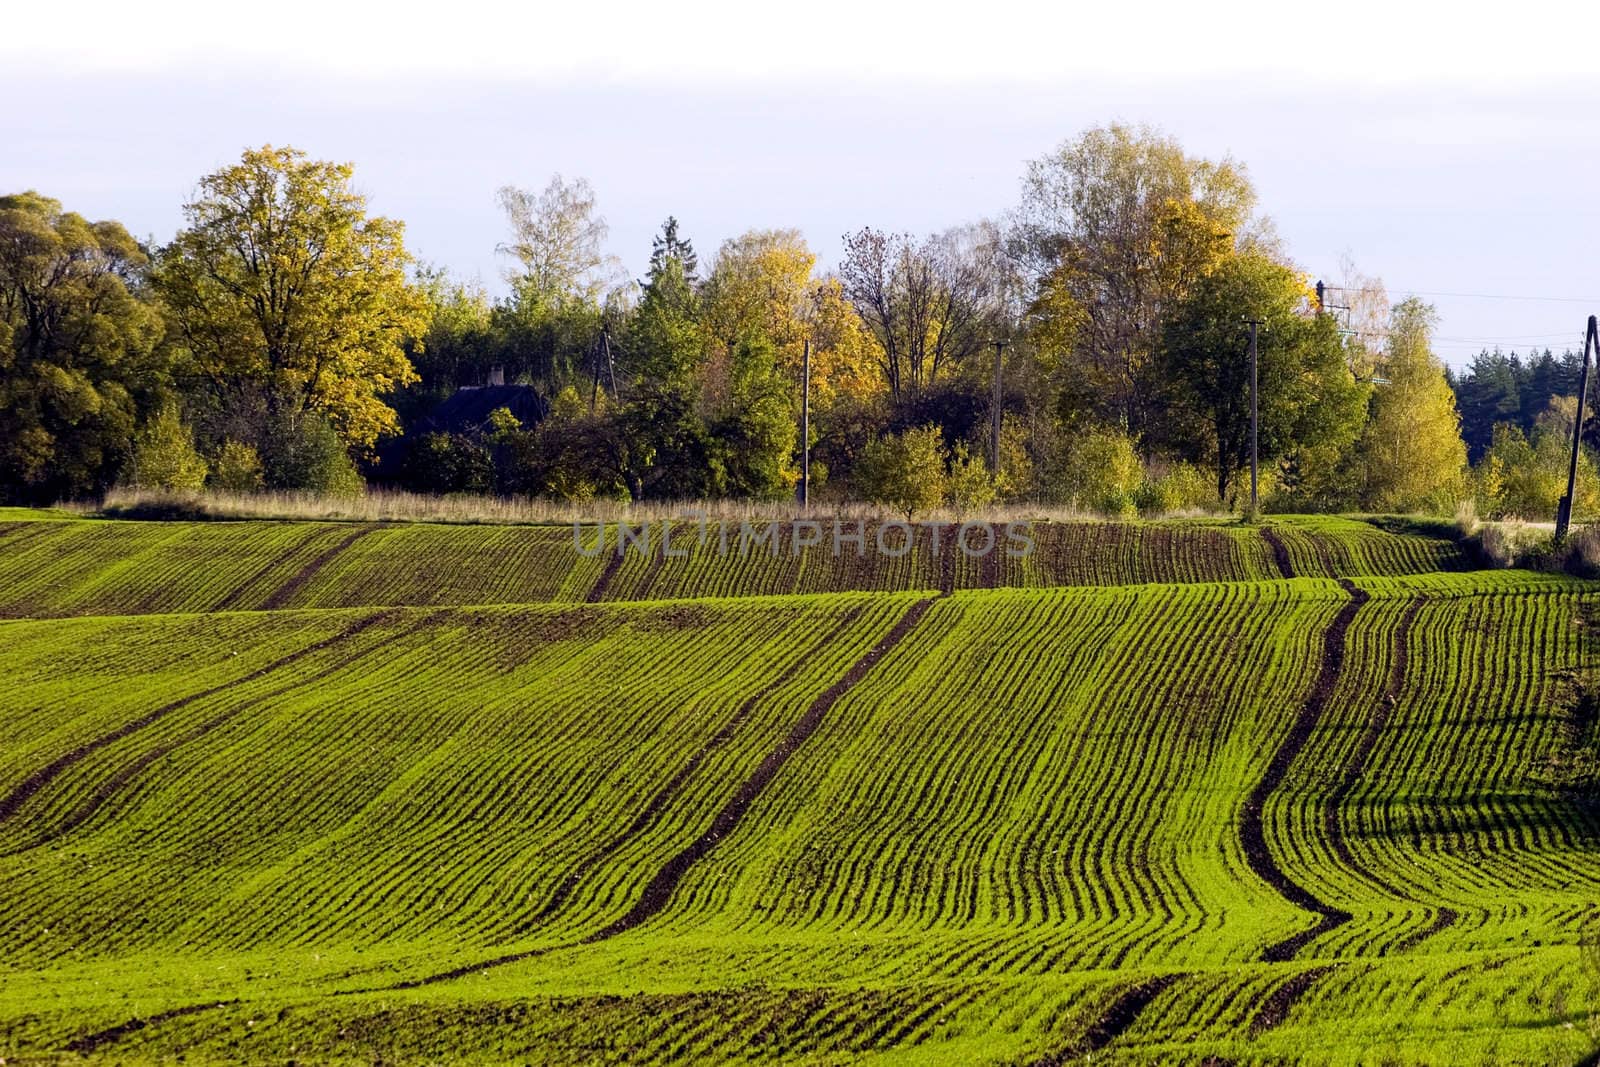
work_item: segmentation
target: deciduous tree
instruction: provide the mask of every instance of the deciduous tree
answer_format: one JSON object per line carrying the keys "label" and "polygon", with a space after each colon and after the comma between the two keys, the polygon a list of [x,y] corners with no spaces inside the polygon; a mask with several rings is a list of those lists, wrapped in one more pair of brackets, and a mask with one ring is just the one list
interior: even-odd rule
{"label": "deciduous tree", "polygon": [[352,165],[313,160],[297,149],[268,147],[245,151],[239,163],[202,178],[196,196],[184,207],[186,225],[162,252],[156,280],[199,378],[227,408],[261,398],[269,418],[257,436],[278,432],[308,411],[324,416],[347,445],[363,450],[399,428],[397,416],[381,397],[416,379],[404,345],[428,329],[427,303],[405,276],[411,260],[404,247],[402,223],[367,213],[366,197],[354,190]]}
{"label": "deciduous tree", "polygon": [[1466,450],[1459,431],[1460,420],[1442,362],[1432,353],[1430,339],[1436,316],[1433,307],[1413,297],[1394,307],[1380,372],[1389,382],[1374,393],[1370,415],[1358,449],[1363,474],[1363,504],[1373,511],[1449,511],[1463,491]]}
{"label": "deciduous tree", "polygon": [[90,222],[34,191],[0,198],[0,497],[38,501],[102,491],[120,474],[129,455],[138,421],[159,406],[170,382],[161,316],[145,297],[146,254],[118,222]]}

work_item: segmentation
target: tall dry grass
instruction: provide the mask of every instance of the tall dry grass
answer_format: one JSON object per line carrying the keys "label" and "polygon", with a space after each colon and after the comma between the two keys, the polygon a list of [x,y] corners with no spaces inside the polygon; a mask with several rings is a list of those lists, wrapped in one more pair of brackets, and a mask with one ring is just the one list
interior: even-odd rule
{"label": "tall dry grass", "polygon": [[[302,520],[476,524],[558,524],[610,522],[639,523],[704,516],[711,521],[789,521],[805,517],[851,521],[905,519],[905,515],[863,502],[828,502],[803,512],[795,502],[696,501],[629,503],[607,500],[571,504],[541,499],[466,495],[434,496],[387,489],[373,490],[358,497],[336,497],[294,492],[243,493],[216,491],[190,494],[117,487],[99,503],[63,504],[78,514],[105,517],[216,520]],[[1023,503],[990,507],[976,513],[946,508],[913,516],[919,522],[1089,521],[1104,518],[1096,513],[1053,505]],[[1231,521],[1232,517],[1190,510],[1147,518]]]}

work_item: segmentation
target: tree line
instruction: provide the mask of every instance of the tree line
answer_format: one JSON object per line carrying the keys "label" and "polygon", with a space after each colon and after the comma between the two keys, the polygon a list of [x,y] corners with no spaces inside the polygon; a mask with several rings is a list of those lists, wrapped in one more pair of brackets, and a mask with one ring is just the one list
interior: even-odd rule
{"label": "tree line", "polygon": [[[654,239],[645,276],[634,280],[606,250],[608,230],[589,183],[555,176],[543,189],[501,188],[507,285],[502,296],[413,257],[400,222],[370,214],[349,166],[268,145],[200,180],[170,243],[137,242],[117,221],[90,222],[35,191],[0,198],[0,495],[25,503],[94,496],[114,485],[358,493],[375,480],[424,491],[514,494],[571,500],[786,499],[797,489],[802,364],[810,357],[811,499],[866,499],[904,512],[1033,500],[1115,514],[1243,506],[1251,428],[1245,319],[1259,322],[1259,434],[1265,504],[1273,510],[1451,510],[1465,496],[1498,513],[1542,510],[1562,424],[1575,417],[1572,358],[1526,362],[1488,354],[1453,378],[1432,350],[1433,309],[1415,299],[1365,310],[1371,329],[1324,312],[1311,281],[1283,249],[1241,163],[1195,157],[1155,129],[1114,125],[1089,130],[1027,166],[1016,206],[1004,216],[921,236],[864,227],[842,237],[836,270],[824,271],[798,230],[760,228],[724,242],[705,260],[671,217]],[[435,427],[428,416],[454,393],[495,381],[529,386],[535,410],[494,409],[469,426]],[[1586,493],[1600,503],[1592,460],[1585,456]]]}

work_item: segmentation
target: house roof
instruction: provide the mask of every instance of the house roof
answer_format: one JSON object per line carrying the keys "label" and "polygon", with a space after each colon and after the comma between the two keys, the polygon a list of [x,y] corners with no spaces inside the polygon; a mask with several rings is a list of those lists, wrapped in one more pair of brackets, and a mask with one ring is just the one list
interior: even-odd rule
{"label": "house roof", "polygon": [[548,413],[548,402],[535,387],[527,385],[463,386],[418,422],[412,433],[446,432],[473,435],[483,432],[487,427],[490,415],[497,409],[506,408],[525,426],[537,425]]}

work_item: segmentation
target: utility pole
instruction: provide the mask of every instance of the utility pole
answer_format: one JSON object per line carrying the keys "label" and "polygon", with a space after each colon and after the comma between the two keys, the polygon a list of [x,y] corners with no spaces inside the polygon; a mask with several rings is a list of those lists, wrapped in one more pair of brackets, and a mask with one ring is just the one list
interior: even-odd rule
{"label": "utility pole", "polygon": [[600,338],[595,350],[595,356],[592,369],[592,386],[590,412],[592,416],[596,409],[601,370],[601,360],[604,360],[609,379],[610,394],[612,399],[616,400],[616,383],[608,337],[608,326],[603,324]]}
{"label": "utility pole", "polygon": [[800,506],[803,512],[807,511],[809,506],[809,474],[810,470],[809,453],[809,372],[811,344],[808,336],[803,342],[802,376],[802,418],[801,423],[802,455],[801,474],[798,493]]}
{"label": "utility pole", "polygon": [[1558,545],[1565,539],[1569,530],[1575,493],[1590,364],[1590,350],[1594,349],[1597,361],[1600,361],[1600,330],[1597,326],[1596,316],[1590,315],[1587,324],[1574,427],[1566,494],[1559,501],[1554,539]]}
{"label": "utility pole", "polygon": [[608,326],[602,325],[601,342],[606,362],[609,386],[612,399],[616,400],[618,394],[612,352],[609,343],[609,331]]}
{"label": "utility pole", "polygon": [[1008,341],[994,340],[995,356],[993,387],[991,447],[990,452],[990,470],[992,475],[998,476],[1000,469],[1000,443],[1002,424],[1002,361],[1003,351]]}
{"label": "utility pole", "polygon": [[1261,320],[1248,319],[1249,331],[1251,428],[1250,433],[1251,513],[1254,517],[1258,510],[1258,350],[1257,335]]}

